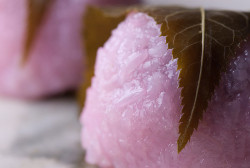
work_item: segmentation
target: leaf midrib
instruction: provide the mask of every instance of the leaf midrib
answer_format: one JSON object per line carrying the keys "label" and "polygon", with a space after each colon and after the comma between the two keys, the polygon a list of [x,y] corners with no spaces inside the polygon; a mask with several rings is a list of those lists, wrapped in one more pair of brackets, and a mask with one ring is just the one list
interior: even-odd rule
{"label": "leaf midrib", "polygon": [[[205,38],[205,12],[204,8],[200,8],[201,14],[201,27],[202,39],[201,41],[202,45],[201,58],[200,67],[199,78],[197,82],[197,85],[195,97],[191,112],[191,114],[189,118],[187,127],[185,129],[184,133],[184,137],[188,136],[187,135],[187,132],[189,128],[193,118],[194,113],[196,106],[198,95],[200,88],[200,84],[203,70],[204,54]],[[179,152],[183,149],[178,149],[178,153]]]}

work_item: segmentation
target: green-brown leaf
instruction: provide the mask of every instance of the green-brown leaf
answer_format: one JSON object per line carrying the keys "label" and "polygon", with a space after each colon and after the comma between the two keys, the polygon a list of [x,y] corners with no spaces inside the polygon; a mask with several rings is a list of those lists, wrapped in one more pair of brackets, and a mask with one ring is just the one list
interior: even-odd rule
{"label": "green-brown leaf", "polygon": [[24,50],[23,57],[23,64],[27,59],[28,57],[33,43],[34,43],[36,35],[39,29],[40,25],[41,25],[46,14],[46,13],[54,0],[29,0],[27,1],[28,17],[27,15],[26,37]]}
{"label": "green-brown leaf", "polygon": [[[182,106],[182,116],[180,120],[178,144],[178,153],[182,150],[190,139],[194,129],[198,128],[199,121],[201,120],[211,98],[214,93],[215,87],[219,84],[222,73],[226,71],[230,62],[236,55],[236,51],[240,45],[247,37],[250,31],[249,22],[250,13],[227,11],[221,11],[198,9],[190,9],[179,7],[138,7],[136,8],[130,8],[130,10],[136,10],[147,14],[154,18],[157,23],[161,25],[161,30],[162,36],[166,36],[166,42],[168,45],[169,49],[172,49],[173,58],[178,59],[177,64],[180,71],[179,78],[179,87],[181,88]],[[95,48],[91,56],[94,59],[90,66],[94,67],[94,60],[97,48]],[[101,15],[99,10],[100,17],[95,22],[99,22],[104,15],[108,15],[106,10]],[[117,24],[120,20],[112,20],[111,14],[110,17],[109,22]],[[102,22],[103,26],[108,25],[104,22]],[[121,15],[113,15],[114,18]],[[93,34],[97,33],[95,29],[93,33]],[[93,74],[93,68],[92,70],[91,77]],[[98,35],[94,37],[98,39]]]}
{"label": "green-brown leaf", "polygon": [[191,136],[194,130],[198,128],[199,120],[201,120],[203,115],[214,92],[215,88],[219,83],[222,72],[225,72],[230,62],[236,55],[237,46],[246,39],[250,29],[249,26],[249,14],[245,13],[226,11],[205,11],[202,9],[182,9],[180,8],[173,11],[165,9],[159,16],[159,13],[150,11],[149,15],[153,16],[153,18],[161,18],[156,21],[161,25],[162,35],[165,36],[170,49],[173,49],[173,57],[178,60],[178,69],[180,69],[179,80],[179,85],[182,89],[181,92],[183,109],[179,127],[178,152],[182,150],[190,139]]}
{"label": "green-brown leaf", "polygon": [[97,8],[93,7],[89,7],[86,12],[83,19],[83,26],[82,37],[84,45],[86,55],[86,59],[85,68],[86,68],[84,76],[84,82],[79,91],[78,92],[78,101],[80,105],[81,109],[84,105],[87,87],[88,88],[91,84],[91,79],[94,74],[94,68],[96,57],[96,53],[98,48],[102,46],[110,36],[111,35],[111,31],[116,28],[119,23],[125,19],[126,13],[124,9],[125,8],[117,8],[110,10],[108,9],[110,8],[104,9],[106,12]]}

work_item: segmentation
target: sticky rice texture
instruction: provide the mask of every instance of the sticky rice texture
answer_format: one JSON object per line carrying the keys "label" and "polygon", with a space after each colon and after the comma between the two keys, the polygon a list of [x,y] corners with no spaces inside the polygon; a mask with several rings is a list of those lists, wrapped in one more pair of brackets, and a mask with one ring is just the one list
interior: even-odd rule
{"label": "sticky rice texture", "polygon": [[250,61],[248,54],[249,50],[245,50],[245,53],[232,62],[228,71],[223,76],[219,86],[216,90],[198,130],[194,134],[184,150],[178,156],[177,152],[178,124],[181,114],[181,108],[180,89],[178,89],[178,80],[177,61],[172,59],[172,54],[165,42],[165,37],[160,36],[160,28],[151,17],[141,13],[131,13],[118,27],[104,46],[98,50],[95,74],[92,80],[92,85],[88,90],[86,104],[82,114],[81,121],[83,126],[82,135],[82,143],[87,152],[86,158],[89,163],[96,164],[104,168],[248,168],[250,164]]}
{"label": "sticky rice texture", "polygon": [[81,33],[82,18],[85,7],[89,4],[103,5],[118,4],[130,4],[137,1],[135,0],[127,0],[129,1],[117,0],[56,0],[52,7],[47,13],[33,45],[29,56],[29,60],[24,67],[21,67],[20,62],[23,52],[26,34],[27,14],[27,0],[0,0],[0,95],[25,98],[38,98],[67,90],[74,89],[82,82],[82,76],[84,65],[84,52],[82,48]]}

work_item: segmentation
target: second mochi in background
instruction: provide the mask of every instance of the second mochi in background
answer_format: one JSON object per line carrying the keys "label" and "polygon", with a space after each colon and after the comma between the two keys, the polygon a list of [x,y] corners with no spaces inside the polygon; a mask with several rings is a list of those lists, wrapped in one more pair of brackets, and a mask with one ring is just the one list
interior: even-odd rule
{"label": "second mochi in background", "polygon": [[82,81],[84,65],[84,52],[81,33],[82,29],[82,20],[85,7],[90,4],[95,5],[108,5],[131,4],[137,0],[129,0],[125,1],[121,0],[52,0],[51,6],[47,10],[35,36],[27,59],[24,65],[21,63],[24,56],[24,50],[26,41],[27,31],[28,5],[29,1],[37,1],[35,0],[0,0],[0,95],[11,97],[26,98],[30,99],[35,98],[39,98],[56,94],[69,90],[77,89]]}

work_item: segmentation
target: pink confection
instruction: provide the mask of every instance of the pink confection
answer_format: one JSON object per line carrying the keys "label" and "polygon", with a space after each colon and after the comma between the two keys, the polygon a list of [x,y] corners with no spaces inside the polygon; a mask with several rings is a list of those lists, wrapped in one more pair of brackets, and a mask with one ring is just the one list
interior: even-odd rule
{"label": "pink confection", "polygon": [[178,122],[181,116],[180,93],[178,86],[178,80],[177,61],[172,59],[172,54],[165,42],[165,37],[160,37],[160,27],[151,17],[141,13],[130,13],[125,21],[121,23],[103,47],[98,50],[95,74],[92,80],[92,86],[88,89],[86,103],[81,120],[83,126],[82,135],[82,143],[87,152],[86,160],[92,164],[96,164],[103,168],[250,168],[250,57],[248,56],[249,48],[232,62],[228,71],[223,76],[219,86],[216,90],[198,130],[194,132],[191,140],[180,154],[177,154]]}
{"label": "pink confection", "polygon": [[81,28],[83,13],[87,4],[109,5],[112,4],[130,4],[136,0],[59,0],[55,0],[55,3],[47,14],[45,19],[40,29],[32,48],[30,58],[24,67],[21,67],[20,59],[21,60],[24,47],[26,33],[27,5],[26,6],[27,0],[0,0],[0,94],[3,95],[15,97],[30,98],[37,98],[76,88],[82,82],[84,58],[82,49],[81,34]]}

